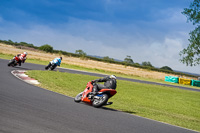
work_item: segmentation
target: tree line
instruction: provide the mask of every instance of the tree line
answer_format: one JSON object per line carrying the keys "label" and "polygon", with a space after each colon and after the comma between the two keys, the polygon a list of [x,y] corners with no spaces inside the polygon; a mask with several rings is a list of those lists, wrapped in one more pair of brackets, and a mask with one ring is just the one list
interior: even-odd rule
{"label": "tree line", "polygon": [[0,40],[0,43],[3,43],[9,45],[17,46],[19,48],[21,46],[28,47],[44,51],[48,53],[53,53],[61,55],[76,57],[79,57],[84,59],[88,59],[105,62],[108,63],[120,64],[126,66],[130,66],[139,68],[146,69],[154,71],[169,73],[173,74],[189,76],[196,77],[196,76],[179,72],[177,72],[173,71],[170,67],[166,66],[160,67],[162,68],[157,68],[152,65],[149,61],[145,61],[140,64],[138,63],[134,63],[133,59],[128,55],[125,57],[123,61],[118,61],[114,59],[109,57],[110,56],[104,56],[106,57],[99,58],[92,56],[87,55],[87,53],[80,49],[75,51],[75,53],[72,53],[60,50],[54,50],[52,46],[48,44],[45,44],[39,47],[35,46],[32,44],[24,42],[14,42],[10,40]]}

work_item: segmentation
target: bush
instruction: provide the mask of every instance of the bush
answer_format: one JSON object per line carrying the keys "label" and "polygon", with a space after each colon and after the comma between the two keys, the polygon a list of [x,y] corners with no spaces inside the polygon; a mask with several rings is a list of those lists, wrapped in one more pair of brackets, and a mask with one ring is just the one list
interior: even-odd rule
{"label": "bush", "polygon": [[142,66],[149,67],[153,67],[151,63],[148,61],[149,62],[144,61],[146,62],[142,62]]}
{"label": "bush", "polygon": [[49,52],[52,53],[53,51],[53,47],[47,44],[40,46],[39,49],[45,51],[45,52]]}
{"label": "bush", "polygon": [[164,66],[159,69],[167,70],[172,71],[173,71],[170,67],[166,66]]}

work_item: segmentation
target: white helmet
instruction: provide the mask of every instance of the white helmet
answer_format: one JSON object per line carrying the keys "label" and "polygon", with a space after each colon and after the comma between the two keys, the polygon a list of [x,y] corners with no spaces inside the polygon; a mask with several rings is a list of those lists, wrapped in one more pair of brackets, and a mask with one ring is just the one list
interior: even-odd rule
{"label": "white helmet", "polygon": [[26,52],[23,53],[26,55],[28,55],[28,53]]}
{"label": "white helmet", "polygon": [[110,79],[111,78],[117,79],[115,75],[110,75]]}

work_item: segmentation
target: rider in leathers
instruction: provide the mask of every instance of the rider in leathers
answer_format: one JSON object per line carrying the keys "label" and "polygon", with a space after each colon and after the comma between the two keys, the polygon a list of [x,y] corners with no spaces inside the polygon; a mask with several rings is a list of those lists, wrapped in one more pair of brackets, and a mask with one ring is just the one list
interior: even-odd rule
{"label": "rider in leathers", "polygon": [[52,61],[48,62],[50,63],[45,67],[46,70],[50,67],[52,63],[57,63],[58,66],[60,66],[62,58],[61,56],[60,58],[56,58]]}
{"label": "rider in leathers", "polygon": [[17,56],[19,59],[18,63],[19,65],[20,67],[21,65],[21,63],[25,63],[26,58],[27,54],[27,52],[22,53],[24,54],[17,54]]}
{"label": "rider in leathers", "polygon": [[114,75],[110,75],[112,76],[108,76],[101,79],[93,80],[92,79],[91,83],[98,82],[105,82],[103,86],[103,84],[95,84],[93,88],[93,95],[96,95],[99,90],[100,92],[100,90],[105,88],[112,89],[116,89],[117,85],[116,76]]}

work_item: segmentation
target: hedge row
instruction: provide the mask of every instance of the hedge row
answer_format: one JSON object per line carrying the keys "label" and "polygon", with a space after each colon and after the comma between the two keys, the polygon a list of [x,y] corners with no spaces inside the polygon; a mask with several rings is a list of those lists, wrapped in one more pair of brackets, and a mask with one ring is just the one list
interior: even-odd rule
{"label": "hedge row", "polygon": [[[83,57],[82,55],[77,54],[64,51],[60,50],[54,50],[52,47],[51,53],[61,54],[66,56],[79,57],[83,58],[88,59],[104,62],[108,63],[121,64],[119,65],[129,66],[145,69],[153,71],[162,72],[166,73],[179,75],[181,76],[185,75],[183,76],[188,76],[197,78],[197,76],[184,73],[178,72],[176,72],[169,70],[157,68],[150,66],[143,66],[138,63],[132,63],[132,64],[122,61],[118,61],[111,59],[110,60],[108,59],[105,60],[105,59],[89,56],[87,55]],[[36,49],[41,50],[42,45],[41,47],[34,46],[33,44],[31,44],[24,42],[19,42],[21,43],[10,41],[12,40],[5,41],[7,40],[0,40],[0,43],[3,43],[9,45],[17,46],[21,46],[28,47]]]}

